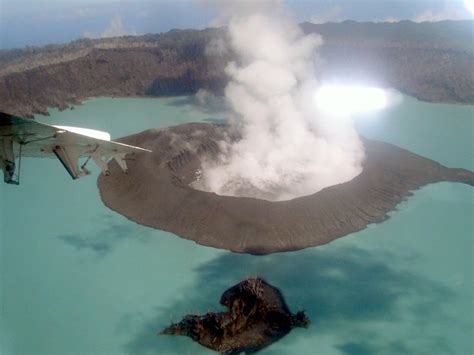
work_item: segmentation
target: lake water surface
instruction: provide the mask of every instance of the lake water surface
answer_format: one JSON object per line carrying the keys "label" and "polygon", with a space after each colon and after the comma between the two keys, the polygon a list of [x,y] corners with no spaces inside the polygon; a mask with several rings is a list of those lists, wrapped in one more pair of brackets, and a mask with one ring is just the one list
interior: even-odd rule
{"label": "lake water surface", "polygon": [[[187,313],[201,313],[219,309],[218,301],[223,290],[249,276],[262,276],[283,291],[291,310],[305,309],[312,321],[310,329],[298,329],[260,353],[273,355],[282,354],[473,354],[473,272],[474,188],[449,182],[429,185],[401,204],[388,221],[321,247],[267,256],[240,255],[197,245],[168,233],[140,226],[109,210],[101,203],[96,184],[97,168],[93,176],[73,181],[56,160],[23,159],[20,187],[0,184],[0,351],[6,355],[70,355],[212,354],[186,337],[157,336],[158,331]],[[390,142],[452,167],[462,167],[474,170],[474,107],[468,106],[423,103],[404,96],[402,103],[383,112],[356,117],[357,129],[365,136]],[[51,117],[37,117],[42,122],[86,127],[109,131],[115,138],[153,127],[162,127],[186,122],[222,119],[220,114],[199,109],[188,98],[142,99],[118,99],[100,98],[87,101],[72,111],[51,110]]]}

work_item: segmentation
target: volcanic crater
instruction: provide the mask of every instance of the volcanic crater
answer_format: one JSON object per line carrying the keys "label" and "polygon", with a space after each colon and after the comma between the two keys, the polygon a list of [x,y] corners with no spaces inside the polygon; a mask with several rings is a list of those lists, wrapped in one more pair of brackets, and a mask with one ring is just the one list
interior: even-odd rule
{"label": "volcanic crater", "polygon": [[119,174],[119,166],[110,163],[111,176],[101,175],[97,181],[103,202],[110,208],[140,224],[170,232],[203,245],[229,250],[234,252],[260,255],[301,249],[321,245],[354,232],[364,229],[367,225],[384,221],[400,202],[410,196],[412,192],[428,184],[444,181],[465,183],[474,186],[474,172],[465,169],[449,168],[434,161],[390,144],[362,138],[366,155],[362,173],[348,182],[328,187],[313,194],[284,201],[270,201],[256,198],[224,196],[191,188],[204,159],[215,159],[221,151],[220,142],[229,137],[229,127],[221,124],[191,123],[160,129],[152,129],[122,138],[122,142],[150,149],[153,153],[137,155],[129,160],[129,174]]}

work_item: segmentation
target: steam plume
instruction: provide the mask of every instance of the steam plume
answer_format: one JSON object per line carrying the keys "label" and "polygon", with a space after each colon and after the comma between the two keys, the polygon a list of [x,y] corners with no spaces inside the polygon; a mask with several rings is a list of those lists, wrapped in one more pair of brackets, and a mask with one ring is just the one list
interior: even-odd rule
{"label": "steam plume", "polygon": [[314,101],[314,97],[318,84],[316,76],[317,51],[323,40],[319,36],[303,34],[299,27],[286,15],[280,2],[271,2],[272,9],[268,9],[269,2],[258,2],[258,8],[251,13],[247,8],[240,13],[234,9],[229,24],[229,45],[239,59],[228,64],[226,71],[230,78],[224,95],[232,110],[231,120],[242,138],[236,142],[222,142],[222,153],[217,162],[203,162],[201,179],[195,183],[194,187],[224,195],[259,197],[272,200],[283,200],[314,193],[328,186],[348,181],[360,173],[364,155],[362,145],[349,118],[331,117],[318,111]]}

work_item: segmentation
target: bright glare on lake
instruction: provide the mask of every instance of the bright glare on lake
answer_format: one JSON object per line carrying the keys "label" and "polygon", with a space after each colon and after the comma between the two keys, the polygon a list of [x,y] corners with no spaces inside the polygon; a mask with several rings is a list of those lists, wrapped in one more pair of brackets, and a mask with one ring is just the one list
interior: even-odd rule
{"label": "bright glare on lake", "polygon": [[465,7],[472,13],[470,14],[473,14],[474,16],[474,0],[464,0]]}
{"label": "bright glare on lake", "polygon": [[342,116],[349,116],[353,114],[366,112],[383,109],[388,105],[388,99],[386,91],[380,88],[360,86],[350,85],[323,85],[316,91],[315,98],[317,107],[322,111],[333,115]]}

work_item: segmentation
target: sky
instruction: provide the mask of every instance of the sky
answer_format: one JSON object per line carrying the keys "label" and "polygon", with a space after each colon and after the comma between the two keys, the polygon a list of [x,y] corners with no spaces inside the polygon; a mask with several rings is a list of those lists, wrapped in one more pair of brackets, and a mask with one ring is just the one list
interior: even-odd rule
{"label": "sky", "polygon": [[[80,0],[0,0],[0,48],[19,48],[27,46],[39,46],[54,43],[65,43],[79,38],[90,37],[95,38],[131,34],[159,33],[178,28],[204,28],[215,24],[216,10],[209,4],[218,0]],[[469,7],[473,10],[474,0],[292,0],[285,0],[286,6],[298,22],[310,21],[316,23],[331,21],[335,22],[347,20],[366,21],[397,21],[401,20],[430,21],[468,19],[473,17]]]}

